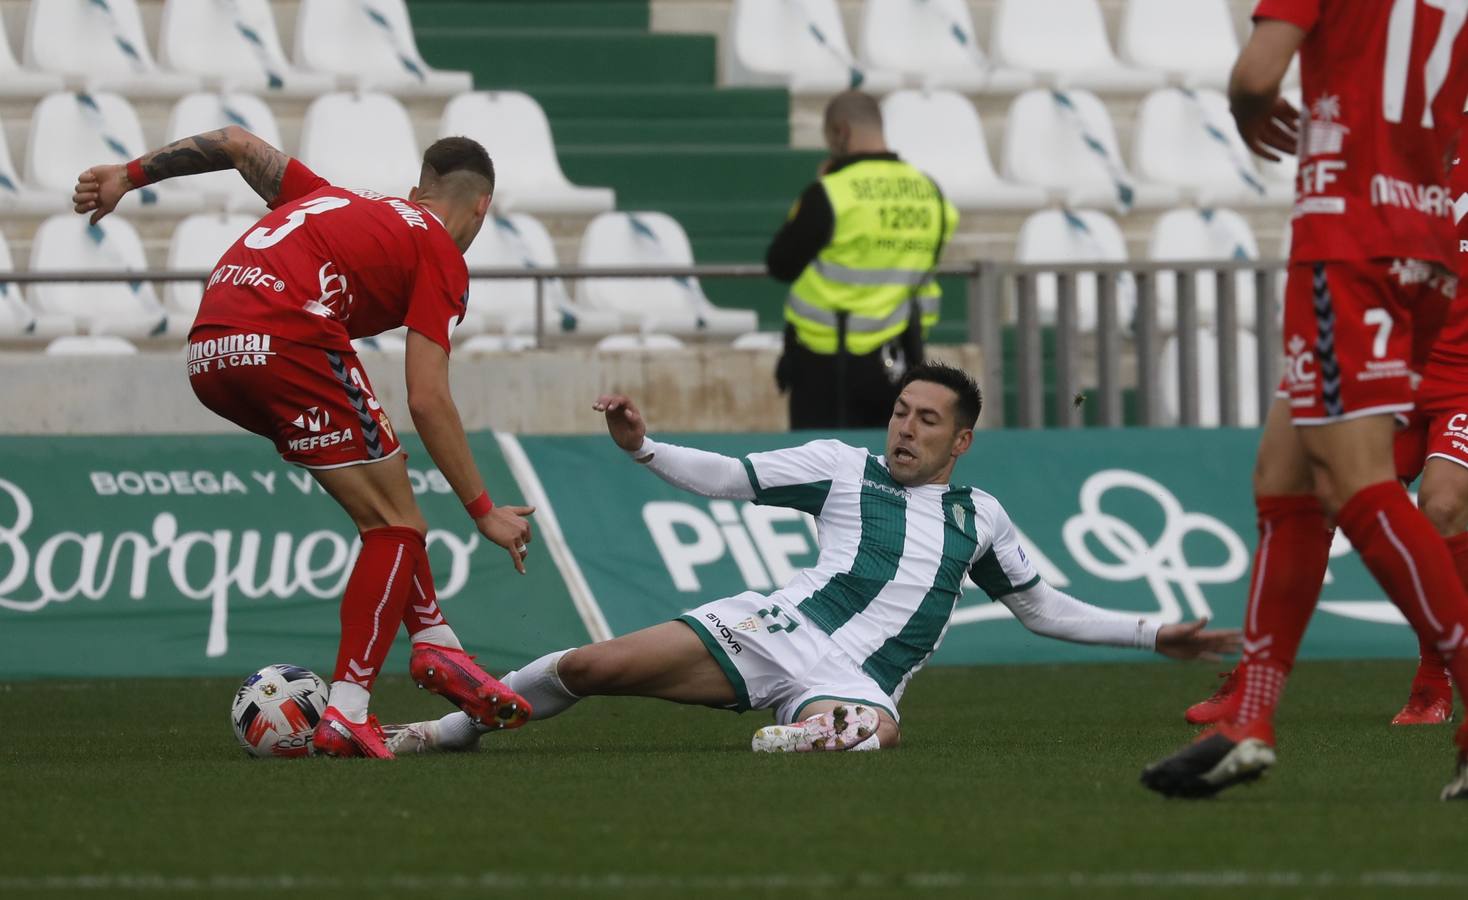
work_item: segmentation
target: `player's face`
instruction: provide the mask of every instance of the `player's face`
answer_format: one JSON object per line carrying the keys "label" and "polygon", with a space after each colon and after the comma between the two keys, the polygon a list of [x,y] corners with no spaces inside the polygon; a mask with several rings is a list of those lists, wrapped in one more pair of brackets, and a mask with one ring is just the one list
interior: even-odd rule
{"label": "player's face", "polygon": [[889,471],[898,483],[910,486],[945,481],[955,459],[966,449],[972,433],[969,429],[959,427],[956,421],[957,396],[951,389],[932,382],[915,381],[905,387],[895,403],[888,430],[886,452]]}

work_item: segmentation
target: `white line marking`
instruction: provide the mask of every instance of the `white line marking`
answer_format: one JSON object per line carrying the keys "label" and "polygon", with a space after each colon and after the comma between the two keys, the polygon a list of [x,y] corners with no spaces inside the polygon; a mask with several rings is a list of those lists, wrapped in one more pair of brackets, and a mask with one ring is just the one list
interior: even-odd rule
{"label": "white line marking", "polygon": [[545,540],[550,554],[565,582],[576,610],[593,641],[606,641],[614,636],[596,599],[566,540],[544,487],[517,438],[513,435],[495,432],[495,436],[511,472],[528,504],[536,508],[535,523]]}
{"label": "white line marking", "polygon": [[778,873],[692,876],[614,873],[575,875],[500,873],[361,876],[293,875],[220,875],[201,877],[142,874],[27,876],[0,876],[0,891],[193,892],[261,893],[267,891],[367,888],[418,892],[477,889],[534,889],[581,893],[660,890],[745,892],[753,890],[852,888],[865,889],[947,889],[971,891],[978,889],[1067,889],[1079,892],[1121,888],[1172,891],[1182,888],[1238,888],[1261,887],[1315,891],[1325,888],[1468,888],[1468,872],[1375,871],[1355,873],[1221,870],[1217,871],[1158,871],[1026,874],[944,872],[912,872],[899,875],[860,874]]}

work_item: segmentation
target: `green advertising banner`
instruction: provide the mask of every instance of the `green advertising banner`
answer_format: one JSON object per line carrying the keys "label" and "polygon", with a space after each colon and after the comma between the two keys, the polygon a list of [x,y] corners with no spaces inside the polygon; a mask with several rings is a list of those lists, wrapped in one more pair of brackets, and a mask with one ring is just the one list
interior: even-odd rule
{"label": "green advertising banner", "polygon": [[[329,672],[335,653],[338,600],[357,550],[353,526],[304,471],[279,462],[267,443],[250,435],[0,439],[0,678],[245,674],[266,663],[286,661]],[[472,446],[498,503],[526,501],[538,506],[528,577],[517,576],[502,550],[482,540],[415,438],[408,437],[410,477],[431,526],[430,551],[444,613],[468,646],[499,671],[546,652],[634,630],[672,617],[709,600],[748,590],[771,591],[816,557],[814,520],[791,510],[697,497],[674,489],[629,460],[605,437],[521,437],[472,434]],[[1240,623],[1255,532],[1249,477],[1258,433],[1251,430],[1093,430],[981,432],[954,477],[994,494],[1009,510],[1032,560],[1049,582],[1091,603],[1175,620],[1206,615],[1227,626]],[[1339,535],[1324,592],[1303,650],[1314,657],[1409,657],[1416,641]],[[1031,635],[975,588],[962,601],[935,663],[1040,662],[1129,658],[1124,651],[1070,645]],[[795,444],[799,436],[775,435],[664,435],[660,438],[734,455]],[[850,443],[880,449],[881,433],[838,434]],[[406,648],[397,646],[387,670],[402,670]]]}
{"label": "green advertising banner", "polygon": [[[304,470],[280,462],[267,442],[252,436],[0,438],[0,678],[222,674],[242,676],[273,661],[298,663],[328,676],[335,658],[339,598],[359,547],[353,524]],[[503,550],[483,540],[415,437],[405,436],[411,482],[430,524],[429,547],[442,609],[465,643],[494,669],[506,669],[548,651],[585,641],[588,637],[549,553],[531,553],[528,576],[517,575]],[[492,433],[470,438],[477,458],[500,503],[522,500]],[[386,670],[406,670],[406,641],[398,641]]]}
{"label": "green advertising banner", "polygon": [[[1207,615],[1222,626],[1241,624],[1256,532],[1250,478],[1259,432],[1240,428],[980,432],[971,451],[959,462],[954,480],[981,488],[1001,500],[1020,532],[1027,553],[1050,583],[1090,603],[1176,621]],[[631,462],[606,438],[519,438],[560,520],[585,597],[617,635],[677,615],[706,601],[747,590],[770,591],[817,557],[814,520],[795,511],[724,500],[708,500],[676,490]],[[1413,656],[1417,646],[1410,630],[1338,533],[1323,597],[1302,650],[1306,656],[1348,658]],[[966,593],[934,662],[954,664],[1122,659],[1125,651],[1078,646],[1034,636],[975,588]],[[735,456],[791,445],[801,437],[777,435],[659,435],[661,439]],[[880,452],[885,436],[874,431],[835,435]]]}

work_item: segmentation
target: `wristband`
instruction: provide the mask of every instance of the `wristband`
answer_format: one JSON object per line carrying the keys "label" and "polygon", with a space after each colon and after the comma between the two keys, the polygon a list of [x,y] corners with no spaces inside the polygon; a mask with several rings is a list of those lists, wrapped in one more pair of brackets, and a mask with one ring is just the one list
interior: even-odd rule
{"label": "wristband", "polygon": [[470,502],[465,505],[465,509],[472,518],[477,520],[487,515],[493,510],[494,506],[492,501],[486,491],[482,491],[480,495]]}
{"label": "wristband", "polygon": [[140,159],[134,159],[126,164],[126,173],[129,181],[133,188],[141,188],[151,183],[144,172]]}

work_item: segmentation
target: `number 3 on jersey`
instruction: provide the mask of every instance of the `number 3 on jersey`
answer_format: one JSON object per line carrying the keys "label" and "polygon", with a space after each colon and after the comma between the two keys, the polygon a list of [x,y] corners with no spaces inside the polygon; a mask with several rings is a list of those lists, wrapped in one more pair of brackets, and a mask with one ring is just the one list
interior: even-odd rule
{"label": "number 3 on jersey", "polygon": [[308,216],[344,207],[351,203],[347,198],[325,196],[306,201],[289,213],[282,224],[274,228],[259,227],[250,232],[244,240],[245,246],[251,249],[260,250],[274,246],[306,222]]}

